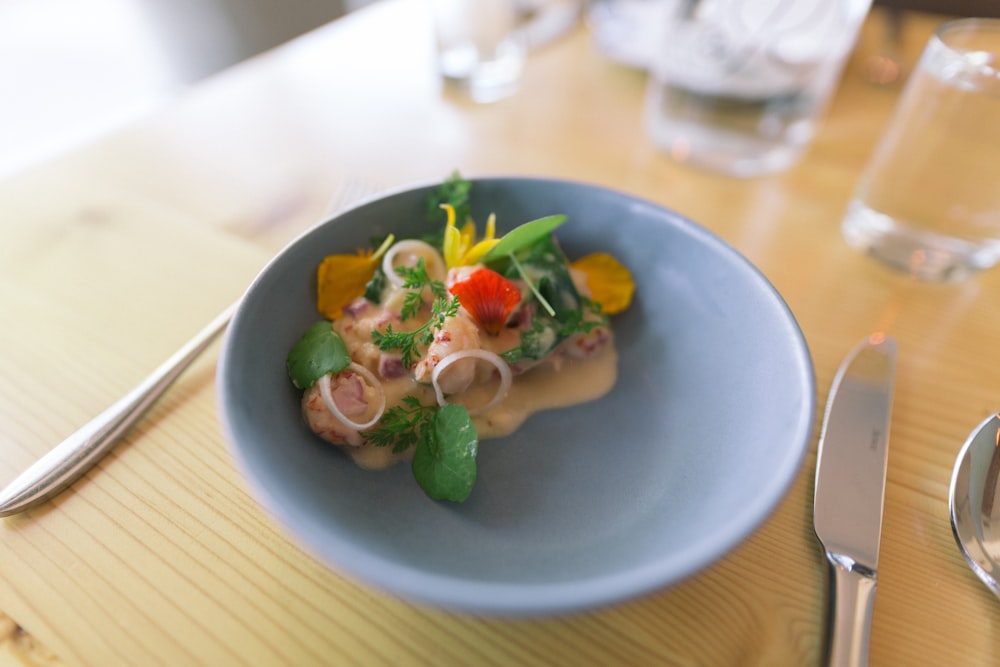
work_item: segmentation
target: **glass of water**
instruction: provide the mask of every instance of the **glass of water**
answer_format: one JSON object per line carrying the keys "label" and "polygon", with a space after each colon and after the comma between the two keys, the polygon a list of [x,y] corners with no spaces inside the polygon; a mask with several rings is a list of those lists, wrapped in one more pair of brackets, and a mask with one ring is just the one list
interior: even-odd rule
{"label": "glass of water", "polygon": [[794,165],[813,138],[815,125],[832,94],[872,0],[660,0],[666,5],[661,17],[660,47],[652,59],[645,111],[646,129],[653,142],[676,159],[734,176],[747,177],[782,171]]}
{"label": "glass of water", "polygon": [[1000,262],[1000,19],[971,18],[945,23],[931,37],[886,129],[859,182],[841,227],[848,244],[920,279],[937,282],[961,280]]}
{"label": "glass of water", "polygon": [[513,0],[430,0],[437,44],[438,61],[441,73],[445,80],[465,91],[474,101],[485,103],[497,101],[513,94],[518,88],[525,62],[527,47],[523,30],[519,24],[517,8]]}

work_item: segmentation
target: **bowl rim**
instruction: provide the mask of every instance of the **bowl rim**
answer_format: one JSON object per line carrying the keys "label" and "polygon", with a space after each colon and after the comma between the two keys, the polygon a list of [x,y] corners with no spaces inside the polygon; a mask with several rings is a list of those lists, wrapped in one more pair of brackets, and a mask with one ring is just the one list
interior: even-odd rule
{"label": "bowl rim", "polygon": [[711,566],[762,527],[788,493],[799,472],[813,438],[816,407],[815,372],[807,341],[787,302],[760,269],[731,244],[711,230],[672,209],[642,197],[603,185],[578,180],[538,176],[487,175],[464,178],[472,182],[548,183],[593,189],[651,207],[676,219],[687,231],[748,270],[789,323],[791,353],[799,362],[796,373],[806,391],[796,425],[788,427],[790,444],[767,488],[768,492],[731,515],[730,525],[742,526],[739,530],[718,531],[692,547],[682,549],[678,556],[623,571],[554,583],[483,582],[459,576],[442,575],[400,563],[359,548],[336,533],[326,533],[322,549],[302,526],[305,516],[284,504],[269,490],[264,477],[251,463],[237,439],[227,406],[229,398],[226,378],[231,360],[231,331],[239,326],[246,296],[298,245],[320,229],[334,224],[355,210],[378,201],[434,187],[441,179],[419,182],[380,191],[338,211],[297,235],[267,262],[248,287],[224,336],[216,373],[217,411],[227,447],[253,500],[291,542],[330,569],[389,595],[451,611],[498,616],[524,616],[572,613],[615,604],[677,584]]}

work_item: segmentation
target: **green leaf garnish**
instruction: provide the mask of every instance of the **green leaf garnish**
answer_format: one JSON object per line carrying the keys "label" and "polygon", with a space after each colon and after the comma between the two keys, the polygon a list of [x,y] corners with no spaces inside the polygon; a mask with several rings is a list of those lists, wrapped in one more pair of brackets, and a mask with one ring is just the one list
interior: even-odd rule
{"label": "green leaf garnish", "polygon": [[540,239],[550,234],[568,218],[564,215],[551,215],[522,224],[505,234],[501,239],[483,258],[484,263],[503,258],[523,248],[531,245]]}
{"label": "green leaf garnish", "polygon": [[[556,241],[554,235],[548,235],[537,239],[534,243],[521,249],[516,254],[516,258],[522,267],[523,271],[531,276],[531,282],[549,305],[554,309],[557,319],[563,319],[566,314],[580,308],[580,298],[568,266],[568,260]],[[518,277],[520,273],[512,260],[506,268],[498,261],[497,266],[508,277]]]}
{"label": "green leaf garnish", "polygon": [[476,458],[478,450],[478,435],[465,407],[457,404],[449,404],[438,409],[427,427],[423,430],[412,461],[412,469],[415,479],[427,495],[432,499],[464,502],[470,494],[476,479]]}
{"label": "green leaf garnish", "polygon": [[570,313],[561,320],[561,327],[559,334],[563,337],[567,337],[577,333],[588,333],[598,326],[607,326],[610,320],[609,316],[603,313],[599,304],[581,295],[580,297],[581,308]]}
{"label": "green leaf garnish", "polygon": [[365,286],[364,296],[369,302],[377,304],[381,303],[382,294],[388,284],[388,281],[381,267],[377,266],[375,271],[372,277]]}
{"label": "green leaf garnish", "polygon": [[403,396],[402,403],[387,411],[375,428],[365,434],[368,440],[374,446],[391,447],[395,454],[416,446],[411,466],[414,477],[426,494],[433,499],[463,502],[469,495],[476,479],[476,458],[478,450],[478,435],[466,409],[460,405],[423,405],[414,395]]}
{"label": "green leaf garnish", "polygon": [[529,288],[532,293],[549,315],[554,317],[556,314],[554,309],[545,298],[534,283],[527,274],[523,267],[514,255],[510,253],[509,258],[519,275]]}
{"label": "green leaf garnish", "polygon": [[449,296],[448,290],[443,282],[431,279],[427,273],[425,261],[422,257],[417,260],[416,266],[410,267],[403,266],[395,267],[395,271],[403,280],[403,288],[411,290],[404,295],[404,303],[400,313],[401,319],[405,321],[415,316],[424,305],[421,292],[425,285],[436,299],[448,300]]}
{"label": "green leaf garnish", "polygon": [[417,445],[421,433],[425,430],[438,409],[437,405],[423,405],[417,397],[411,395],[407,395],[402,398],[402,403],[387,410],[377,425],[370,431],[366,432],[366,438],[372,445],[380,447],[391,447],[394,453],[401,453],[412,447]]}
{"label": "green leaf garnish", "polygon": [[443,282],[429,279],[422,257],[415,267],[395,267],[396,272],[404,279],[404,287],[411,290],[405,297],[401,317],[404,320],[414,317],[423,304],[420,292],[426,285],[435,297],[431,305],[431,317],[414,331],[397,331],[389,323],[384,332],[375,329],[371,335],[373,343],[382,351],[398,350],[401,354],[401,362],[407,369],[422,356],[418,347],[428,345],[432,342],[435,330],[442,327],[446,319],[457,314],[460,305],[457,299],[451,298]]}
{"label": "green leaf garnish", "polygon": [[333,329],[329,321],[324,320],[311,325],[290,351],[286,360],[287,372],[294,386],[299,389],[308,389],[321,377],[327,374],[340,372],[352,362],[342,338]]}

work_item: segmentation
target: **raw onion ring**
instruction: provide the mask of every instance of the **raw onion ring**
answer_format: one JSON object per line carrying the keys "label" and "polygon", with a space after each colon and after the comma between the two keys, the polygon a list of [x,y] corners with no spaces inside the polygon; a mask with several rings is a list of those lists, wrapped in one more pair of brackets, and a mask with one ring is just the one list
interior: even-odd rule
{"label": "raw onion ring", "polygon": [[447,355],[439,361],[432,371],[431,379],[438,403],[442,407],[448,404],[438,382],[439,375],[448,367],[458,361],[468,358],[473,358],[485,361],[496,367],[500,374],[500,384],[492,399],[482,406],[469,411],[470,415],[478,414],[487,411],[499,403],[504,399],[512,384],[512,373],[507,363],[497,354],[487,350],[479,349],[471,349],[469,350],[461,350]]}
{"label": "raw onion ring", "polygon": [[434,273],[439,274],[443,280],[447,272],[444,261],[437,249],[425,242],[415,239],[406,239],[392,245],[382,258],[382,270],[391,284],[398,288],[403,288],[405,281],[396,271],[393,263],[397,254],[407,251],[424,258],[426,263],[427,258],[430,257],[434,266],[427,266],[428,276],[434,279]]}
{"label": "raw onion ring", "polygon": [[332,415],[345,426],[354,431],[362,431],[375,425],[381,418],[384,412],[387,400],[385,392],[377,378],[366,368],[352,361],[344,370],[350,370],[368,381],[369,385],[376,389],[380,398],[381,405],[377,408],[375,416],[368,421],[363,423],[355,422],[342,413],[336,405],[332,395],[331,380],[331,374],[326,374],[319,379],[319,389],[325,405]]}

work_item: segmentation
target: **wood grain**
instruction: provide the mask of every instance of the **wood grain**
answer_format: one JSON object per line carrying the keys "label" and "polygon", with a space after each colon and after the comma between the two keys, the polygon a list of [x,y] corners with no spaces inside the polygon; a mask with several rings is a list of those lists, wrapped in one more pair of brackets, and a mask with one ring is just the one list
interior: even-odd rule
{"label": "wood grain", "polygon": [[0,667],[60,667],[65,664],[61,660],[15,622],[7,615],[0,613]]}
{"label": "wood grain", "polygon": [[[419,1],[387,0],[202,84],[150,120],[0,185],[0,433],[0,483],[5,482],[130,387],[240,293],[274,252],[327,213],[346,182],[376,183],[388,188],[438,179],[458,166],[467,175],[526,173],[598,182],[666,205],[709,227],[755,262],[783,295],[805,334],[814,361],[820,405],[844,353],[873,328],[896,335],[902,354],[894,416],[871,661],[873,665],[992,664],[1000,655],[1000,607],[964,564],[949,531],[946,494],[953,457],[970,429],[999,406],[1000,271],[947,287],[914,283],[844,246],[839,222],[857,176],[888,118],[900,89],[869,85],[861,70],[881,31],[874,13],[814,142],[801,164],[781,175],[739,182],[675,163],[648,144],[640,122],[645,76],[602,59],[584,28],[533,54],[519,95],[494,105],[477,107],[441,84],[433,70],[430,36]],[[215,410],[214,348],[189,371],[114,453],[65,494],[38,510],[0,521],[1,655],[15,664],[120,665],[513,665],[817,665],[825,620],[826,569],[810,523],[816,440],[787,496],[763,527],[725,558],[680,585],[614,607],[561,617],[498,619],[451,614],[406,603],[343,578],[299,550],[251,499],[220,433]],[[917,16],[906,24],[904,55],[912,64],[939,17]]]}

